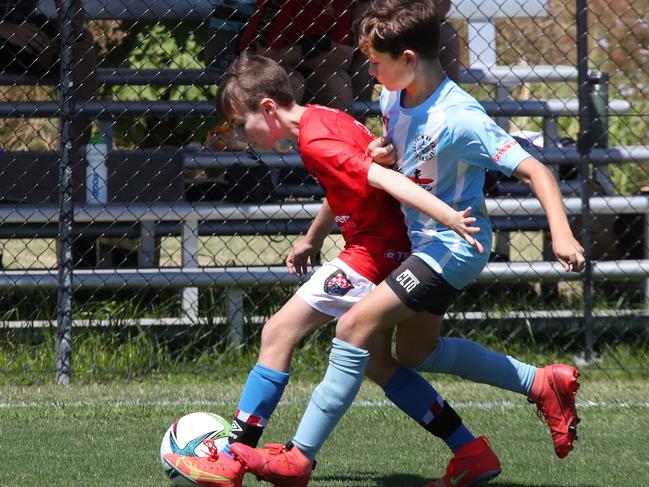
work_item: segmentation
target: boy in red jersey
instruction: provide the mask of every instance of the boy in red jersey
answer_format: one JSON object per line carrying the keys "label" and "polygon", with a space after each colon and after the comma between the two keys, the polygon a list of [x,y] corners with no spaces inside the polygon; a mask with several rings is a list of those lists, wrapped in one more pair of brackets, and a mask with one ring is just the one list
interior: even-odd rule
{"label": "boy in red jersey", "polygon": [[[371,144],[374,138],[365,126],[339,110],[316,105],[300,106],[294,100],[286,74],[276,62],[262,56],[245,55],[232,64],[221,83],[217,103],[222,114],[231,119],[237,128],[244,131],[248,141],[268,150],[280,139],[296,140],[305,166],[325,188],[327,196],[305,238],[294,246],[287,260],[289,271],[303,274],[336,222],[345,240],[345,247],[336,259],[323,265],[263,327],[258,362],[249,375],[233,420],[230,442],[220,454],[213,447],[213,455],[206,458],[166,455],[165,460],[177,472],[199,485],[222,486],[241,486],[244,474],[243,466],[230,455],[230,444],[238,442],[255,447],[288,382],[291,355],[300,340],[314,329],[343,314],[375,287],[410,254],[410,246],[398,202],[381,189],[389,186],[391,193],[405,203],[419,209],[455,231],[482,253],[484,248],[472,237],[480,230],[472,225],[471,209],[455,211],[402,175],[374,163],[366,153],[380,144]],[[384,353],[390,353],[391,332],[375,338]],[[418,375],[415,387],[426,395],[433,386]]]}

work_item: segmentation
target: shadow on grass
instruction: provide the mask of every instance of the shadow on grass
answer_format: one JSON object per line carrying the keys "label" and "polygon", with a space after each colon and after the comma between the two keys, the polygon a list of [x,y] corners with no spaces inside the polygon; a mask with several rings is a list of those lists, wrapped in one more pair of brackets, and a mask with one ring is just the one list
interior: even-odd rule
{"label": "shadow on grass", "polygon": [[[435,479],[425,478],[419,475],[409,474],[393,474],[381,477],[376,477],[369,472],[355,475],[329,475],[317,476],[316,480],[328,482],[343,482],[350,487],[366,487],[370,486],[381,487],[422,487]],[[510,482],[494,479],[492,481],[480,484],[486,487],[563,487],[559,485],[547,483],[526,483]],[[595,487],[592,485],[588,484],[580,487]]]}
{"label": "shadow on grass", "polygon": [[[378,487],[422,487],[433,480],[435,480],[430,478],[426,479],[418,475],[406,474],[393,474],[375,479],[376,485]],[[563,487],[559,485],[547,483],[524,483],[501,481],[495,479],[489,482],[479,483],[487,487]],[[580,487],[595,487],[591,485],[584,485]]]}
{"label": "shadow on grass", "polygon": [[422,487],[430,480],[418,475],[406,474],[395,474],[381,477],[375,472],[360,472],[355,474],[335,475],[314,475],[313,480],[320,482],[332,482],[343,483],[348,487],[389,487]]}

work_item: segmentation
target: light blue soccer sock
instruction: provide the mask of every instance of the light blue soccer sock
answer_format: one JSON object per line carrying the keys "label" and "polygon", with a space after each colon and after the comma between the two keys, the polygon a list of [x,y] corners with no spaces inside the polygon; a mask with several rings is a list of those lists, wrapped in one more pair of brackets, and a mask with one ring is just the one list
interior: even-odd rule
{"label": "light blue soccer sock", "polygon": [[522,394],[528,395],[531,389],[537,369],[531,365],[520,362],[512,357],[491,350],[473,341],[461,338],[440,337],[437,348],[415,369],[420,372],[442,373],[456,375],[475,382],[488,384]]}
{"label": "light blue soccer sock", "polygon": [[292,442],[297,447],[310,459],[314,460],[320,449],[352,402],[361,386],[369,356],[368,351],[357,348],[337,338],[333,338],[333,345],[329,358],[329,365],[323,380],[315,389]]}
{"label": "light blue soccer sock", "polygon": [[453,452],[475,439],[474,435],[468,430],[454,410],[444,400],[429,382],[411,369],[401,366],[383,388],[387,398],[431,433],[443,439]]}
{"label": "light blue soccer sock", "polygon": [[230,442],[241,442],[252,447],[256,447],[261,435],[277,405],[289,380],[289,374],[256,364],[250,373],[242,392],[232,425],[228,443],[223,448],[222,453],[230,455]]}

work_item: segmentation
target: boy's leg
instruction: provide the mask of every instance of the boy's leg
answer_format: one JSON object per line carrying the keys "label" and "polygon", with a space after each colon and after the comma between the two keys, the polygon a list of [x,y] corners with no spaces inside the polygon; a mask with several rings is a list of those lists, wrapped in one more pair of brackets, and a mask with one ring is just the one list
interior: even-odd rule
{"label": "boy's leg", "polygon": [[230,443],[242,442],[252,447],[256,446],[267,423],[278,404],[289,378],[289,369],[293,350],[302,339],[312,331],[331,320],[330,316],[314,309],[297,295],[291,298],[265,325],[262,331],[261,344],[258,362],[249,375],[236,410],[228,443],[224,449],[225,453],[230,454]]}
{"label": "boy's leg", "polygon": [[[309,458],[313,459],[342,416],[351,404],[360,387],[370,355],[368,348],[381,342],[381,337],[385,337],[396,323],[416,313],[403,305],[399,298],[383,283],[355,305],[339,319],[329,361],[329,365],[323,381],[317,386],[298,428],[293,441]],[[372,361],[382,360],[394,368],[380,380],[386,380],[393,375],[396,368],[390,362],[388,358],[382,356],[386,351],[377,349]],[[374,376],[381,368],[373,366]]]}
{"label": "boy's leg", "polygon": [[392,335],[392,328],[376,333],[370,337],[369,347],[370,357],[366,371],[366,376],[382,387],[386,396],[390,400],[418,424],[430,433],[442,439],[453,452],[476,439],[464,425],[461,419],[430,383],[414,371],[401,365],[391,355]]}
{"label": "boy's leg", "polygon": [[198,485],[237,487],[241,486],[244,473],[243,466],[237,461],[233,460],[230,451],[231,444],[240,442],[255,447],[268,421],[278,404],[289,378],[288,371],[293,350],[300,340],[314,329],[331,320],[331,317],[314,309],[298,296],[293,296],[265,325],[263,330],[259,360],[251,372],[245,385],[234,418],[228,443],[220,454],[216,453],[209,457],[188,457],[176,455],[165,455],[165,461],[182,475]]}
{"label": "boy's leg", "polygon": [[367,351],[353,346],[337,338],[334,338],[327,371],[323,380],[314,391],[310,402],[300,424],[295,439],[286,446],[277,444],[266,445],[263,449],[254,449],[240,443],[231,444],[232,451],[249,472],[261,479],[271,482],[274,486],[297,487],[305,487],[308,483],[315,464],[312,458],[306,456],[304,452],[317,450],[350,405],[360,387],[369,355]]}
{"label": "boy's leg", "polygon": [[473,341],[461,338],[439,337],[442,316],[423,312],[420,316],[399,323],[397,331],[397,354],[400,362],[419,371],[457,375],[472,381],[491,385],[523,394],[534,403],[545,417],[552,434],[556,455],[563,459],[573,448],[573,443],[576,438],[576,427],[579,420],[576,413],[575,396],[579,385],[577,381],[579,374],[575,368],[567,365],[555,364],[539,369],[532,365],[521,362],[514,358],[491,350]]}
{"label": "boy's leg", "polygon": [[534,366],[520,362],[514,358],[491,350],[473,341],[462,338],[448,338],[439,336],[443,316],[425,312],[416,317],[400,322],[397,328],[397,356],[400,363],[420,371],[457,375],[471,381],[488,384],[525,395],[529,394],[537,370]]}
{"label": "boy's leg", "polygon": [[338,258],[321,266],[311,277],[265,326],[262,333],[258,364],[251,373],[242,395],[237,411],[229,443],[225,451],[229,453],[229,444],[236,442],[242,442],[252,447],[256,445],[270,415],[276,407],[288,378],[288,373],[293,350],[306,335],[335,317],[342,315],[375,287],[373,283],[358,274]]}
{"label": "boy's leg", "polygon": [[[369,346],[373,363],[368,373],[380,382],[386,382],[386,394],[397,403],[400,407],[432,433],[443,438],[453,448],[463,452],[464,465],[468,465],[460,486],[497,475],[500,471],[499,461],[488,447],[476,451],[475,444],[484,440],[474,438],[463,425],[459,417],[429,384],[414,372],[393,362],[390,357],[386,337],[391,329],[391,324],[416,313],[402,304],[398,296],[384,283],[357,304],[339,320],[337,331],[338,338],[334,339],[329,366],[324,379],[314,392],[291,445],[285,448],[280,445],[268,445],[265,450],[256,450],[233,444],[233,451],[249,470],[256,475],[277,485],[296,486],[307,485],[313,465],[312,461],[322,445],[351,403],[359,388],[368,362],[368,351],[357,345]],[[384,361],[385,368],[391,372],[387,375],[378,363],[379,359]],[[381,351],[376,344],[384,346]]]}

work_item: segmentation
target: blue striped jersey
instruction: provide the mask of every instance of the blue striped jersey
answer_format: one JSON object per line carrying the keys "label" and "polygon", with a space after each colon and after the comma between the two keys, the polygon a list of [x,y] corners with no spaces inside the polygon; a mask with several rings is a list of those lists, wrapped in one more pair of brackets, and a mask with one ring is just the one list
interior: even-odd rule
{"label": "blue striped jersey", "polygon": [[426,101],[415,107],[402,108],[401,92],[382,91],[380,103],[383,116],[385,136],[394,144],[397,154],[396,169],[457,210],[471,206],[481,231],[476,237],[485,248],[485,255],[479,255],[467,242],[454,232],[413,208],[402,205],[413,252],[447,280],[453,286],[459,289],[465,286],[477,276],[487,263],[492,239],[491,225],[487,214],[483,192],[485,170],[494,169],[510,175],[529,154],[488,116],[481,105],[471,96],[447,77]]}

